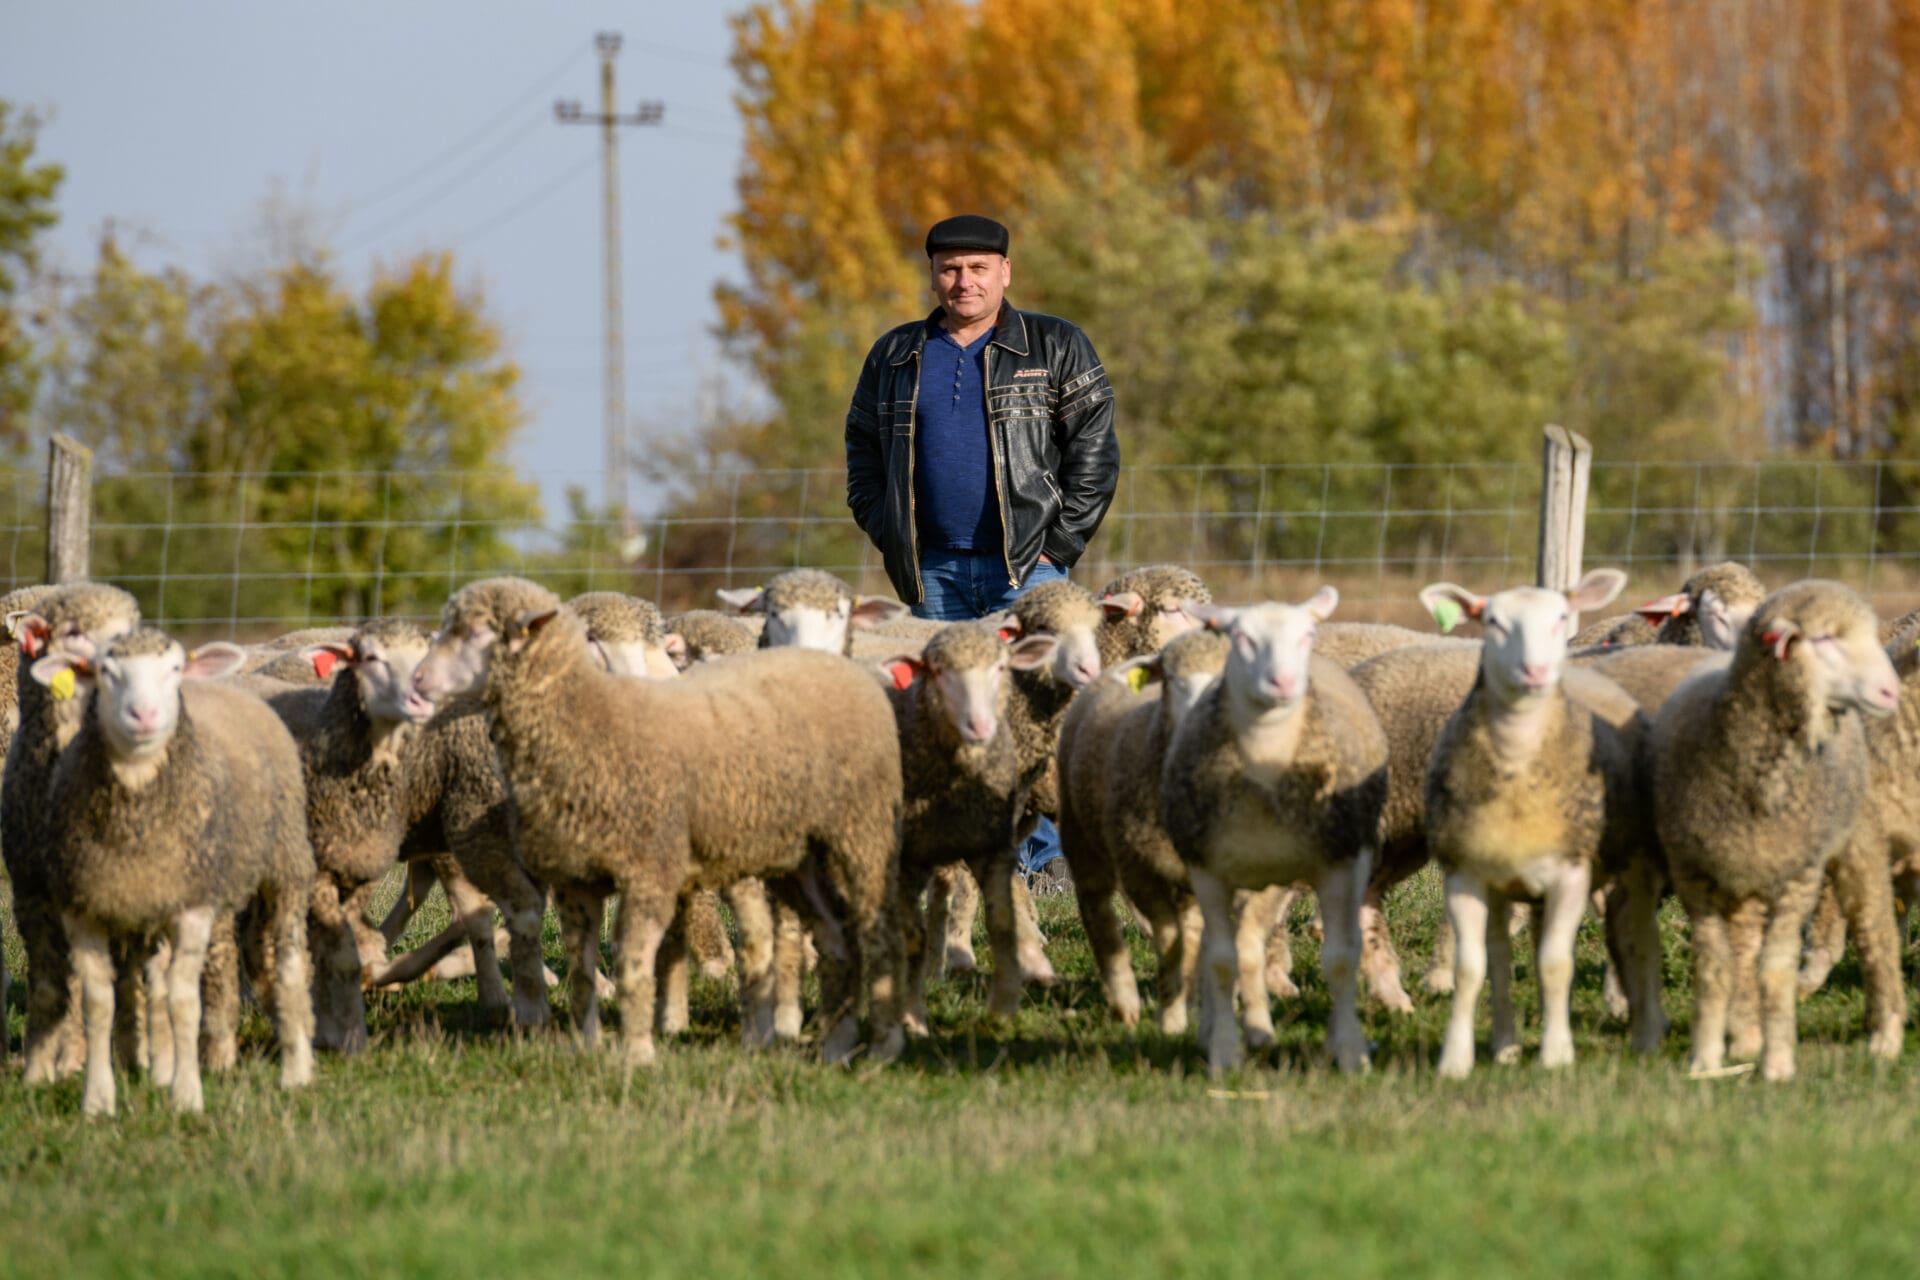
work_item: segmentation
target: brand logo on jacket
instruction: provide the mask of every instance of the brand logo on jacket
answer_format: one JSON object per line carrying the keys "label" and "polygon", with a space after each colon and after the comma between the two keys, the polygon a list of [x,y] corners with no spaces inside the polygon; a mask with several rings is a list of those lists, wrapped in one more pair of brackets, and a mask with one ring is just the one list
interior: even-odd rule
{"label": "brand logo on jacket", "polygon": [[1040,377],[1046,377],[1048,374],[1048,370],[1044,368],[1035,368],[1031,369],[1023,369],[1017,370],[1014,376],[1017,378]]}

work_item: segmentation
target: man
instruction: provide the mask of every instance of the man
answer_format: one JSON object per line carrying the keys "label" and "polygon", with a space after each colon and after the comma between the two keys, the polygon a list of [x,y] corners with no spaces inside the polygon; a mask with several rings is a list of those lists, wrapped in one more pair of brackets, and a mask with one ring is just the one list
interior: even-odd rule
{"label": "man", "polygon": [[[959,215],[936,223],[925,238],[935,310],[924,320],[901,325],[882,336],[866,358],[844,427],[850,509],[877,548],[899,597],[924,619],[963,620],[995,613],[1037,583],[1065,575],[1080,557],[1111,503],[1120,465],[1111,389],[1094,347],[1076,326],[1057,317],[1016,310],[1003,300],[1011,279],[1008,228],[985,216]],[[1045,822],[1021,860],[1029,872],[1050,861],[1060,848],[1051,824]]]}

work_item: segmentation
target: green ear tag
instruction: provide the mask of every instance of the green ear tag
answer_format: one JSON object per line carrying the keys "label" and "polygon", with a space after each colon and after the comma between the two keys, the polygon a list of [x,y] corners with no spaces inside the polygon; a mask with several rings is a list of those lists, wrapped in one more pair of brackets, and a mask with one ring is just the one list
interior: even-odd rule
{"label": "green ear tag", "polygon": [[1432,607],[1432,614],[1443,633],[1450,633],[1460,622],[1463,612],[1461,606],[1451,599],[1441,598]]}
{"label": "green ear tag", "polygon": [[55,701],[64,701],[72,698],[75,692],[76,680],[72,669],[68,668],[58,672],[49,683],[49,689]]}
{"label": "green ear tag", "polygon": [[1126,680],[1130,688],[1137,693],[1143,690],[1149,682],[1150,678],[1147,668],[1143,667],[1134,667],[1127,672]]}

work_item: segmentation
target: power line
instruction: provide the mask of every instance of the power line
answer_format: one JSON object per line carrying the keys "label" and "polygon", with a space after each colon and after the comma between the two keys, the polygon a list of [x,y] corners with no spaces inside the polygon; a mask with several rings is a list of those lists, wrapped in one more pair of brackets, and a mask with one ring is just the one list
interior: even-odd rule
{"label": "power line", "polygon": [[471,241],[483,236],[538,206],[567,186],[575,179],[592,167],[596,157],[590,153],[567,168],[546,185],[521,201],[463,233],[459,238],[460,242]]}
{"label": "power line", "polygon": [[456,173],[452,178],[430,191],[424,198],[417,200],[350,238],[343,251],[351,252],[374,243],[390,230],[405,223],[436,204],[488,168],[501,157],[531,137],[545,123],[538,117],[533,117],[519,130],[507,136],[499,145]]}
{"label": "power line", "polygon": [[355,202],[353,207],[363,210],[383,202],[455,160],[489,137],[503,124],[553,87],[584,55],[575,47],[554,67],[540,77],[533,85],[433,159]]}

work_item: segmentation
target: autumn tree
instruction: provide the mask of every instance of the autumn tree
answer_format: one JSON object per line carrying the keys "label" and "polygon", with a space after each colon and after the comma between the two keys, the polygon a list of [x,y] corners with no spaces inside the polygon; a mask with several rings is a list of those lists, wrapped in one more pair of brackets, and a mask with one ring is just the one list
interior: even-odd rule
{"label": "autumn tree", "polygon": [[53,203],[65,172],[58,164],[35,161],[38,119],[0,98],[0,442],[17,449],[23,434],[23,415],[33,400],[39,369],[28,334],[29,317],[23,314],[22,297],[27,278],[38,264],[38,236],[58,220]]}

